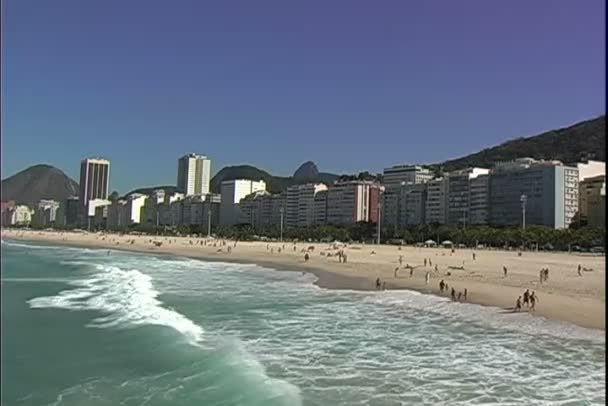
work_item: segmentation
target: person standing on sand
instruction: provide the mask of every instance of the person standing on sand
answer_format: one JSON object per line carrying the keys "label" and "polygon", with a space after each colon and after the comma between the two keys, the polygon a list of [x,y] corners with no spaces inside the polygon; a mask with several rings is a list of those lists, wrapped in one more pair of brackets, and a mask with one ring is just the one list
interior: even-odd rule
{"label": "person standing on sand", "polygon": [[427,271],[425,277],[425,283],[428,285],[430,281],[430,273],[431,272]]}
{"label": "person standing on sand", "polygon": [[309,254],[307,253],[306,252],[304,256],[304,260],[306,263],[309,259]]}
{"label": "person standing on sand", "polygon": [[452,300],[455,300],[455,290],[452,286],[451,292],[451,296]]}
{"label": "person standing on sand", "polygon": [[429,266],[432,266],[432,262],[430,258],[429,259]]}
{"label": "person standing on sand", "polygon": [[424,259],[424,266],[425,268],[427,264],[427,260],[425,257]]}
{"label": "person standing on sand", "polygon": [[[399,264],[401,267],[403,260],[403,255],[400,255],[399,258]],[[580,269],[580,264],[579,266],[579,271]]]}
{"label": "person standing on sand", "polygon": [[444,280],[442,279],[439,284],[440,291],[442,294],[445,286]]}
{"label": "person standing on sand", "polygon": [[582,276],[581,267],[580,263],[579,265],[578,263],[578,271],[577,269],[578,276]]}
{"label": "person standing on sand", "polygon": [[521,310],[522,305],[521,304],[521,297],[520,295],[516,301],[515,310],[516,312],[520,312]]}
{"label": "person standing on sand", "polygon": [[[413,274],[414,270],[413,267],[409,267],[410,270],[410,278],[414,277],[413,276]],[[409,266],[409,264],[407,265]]]}
{"label": "person standing on sand", "polygon": [[474,262],[476,259],[476,255],[474,251],[472,254],[472,258]]}
{"label": "person standing on sand", "polygon": [[449,287],[447,281],[445,284],[445,288],[444,288],[446,292],[446,295],[449,290]]}
{"label": "person standing on sand", "polygon": [[397,278],[397,273],[399,269],[399,267],[396,267],[394,271],[394,278]]}
{"label": "person standing on sand", "polygon": [[386,290],[386,282],[384,281],[382,285],[382,290]]}
{"label": "person standing on sand", "polygon": [[458,292],[458,296],[457,300],[460,302],[461,301],[462,293],[463,292]]}
{"label": "person standing on sand", "polygon": [[535,311],[535,305],[538,300],[538,299],[536,296],[534,290],[530,296],[530,307],[529,311],[532,313],[536,312]]}
{"label": "person standing on sand", "polygon": [[504,278],[508,277],[507,276],[507,270],[506,266],[503,265],[503,270]]}
{"label": "person standing on sand", "polygon": [[438,267],[436,263],[434,269],[437,273],[438,270]]}
{"label": "person standing on sand", "polygon": [[544,273],[544,269],[541,269],[539,273],[539,281],[541,285],[543,283]]}
{"label": "person standing on sand", "polygon": [[381,285],[381,282],[379,276],[376,280],[376,289],[379,290]]}
{"label": "person standing on sand", "polygon": [[466,303],[467,299],[467,296],[468,292],[466,288],[464,290],[464,300]]}

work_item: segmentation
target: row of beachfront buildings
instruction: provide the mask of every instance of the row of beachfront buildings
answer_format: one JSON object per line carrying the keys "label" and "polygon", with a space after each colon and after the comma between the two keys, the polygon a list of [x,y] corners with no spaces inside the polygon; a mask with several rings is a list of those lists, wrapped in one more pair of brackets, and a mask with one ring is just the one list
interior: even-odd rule
{"label": "row of beachfront buildings", "polygon": [[167,226],[189,225],[201,227],[201,232],[208,232],[210,227],[249,224],[259,231],[271,227],[303,227],[325,225],[348,226],[362,221],[376,223],[380,220],[383,227],[405,228],[423,224],[443,224],[464,227],[471,225],[542,225],[554,228],[564,228],[575,222],[605,228],[605,163],[594,160],[569,166],[557,161],[541,161],[528,158],[496,163],[490,168],[470,168],[436,175],[431,169],[416,165],[393,166],[384,170],[382,183],[365,180],[337,181],[332,184],[312,183],[291,186],[281,193],[269,193],[265,181],[254,179],[238,179],[221,182],[220,194],[210,193],[211,165],[207,156],[189,154],[179,159],[176,192],[169,194],[162,190],[155,190],[148,194],[134,193],[123,199],[108,200],[110,162],[103,159],[85,159],[81,161],[80,194],[63,202],[43,200],[34,208],[3,204],[3,224],[30,222],[45,226],[55,224],[92,228],[112,228],[135,224]]}

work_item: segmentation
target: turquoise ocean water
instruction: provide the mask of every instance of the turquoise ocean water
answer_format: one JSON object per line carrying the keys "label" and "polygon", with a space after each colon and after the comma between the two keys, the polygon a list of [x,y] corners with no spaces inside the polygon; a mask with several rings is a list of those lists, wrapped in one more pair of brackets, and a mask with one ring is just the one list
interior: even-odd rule
{"label": "turquoise ocean water", "polygon": [[280,272],[251,265],[204,262],[181,258],[151,256],[112,251],[43,246],[18,242],[2,241],[2,405],[114,405],[288,405],[490,405],[605,405],[605,333],[523,315],[506,314],[495,308],[453,303],[442,298],[405,291],[361,292],[322,290],[313,285],[314,277],[295,272]]}

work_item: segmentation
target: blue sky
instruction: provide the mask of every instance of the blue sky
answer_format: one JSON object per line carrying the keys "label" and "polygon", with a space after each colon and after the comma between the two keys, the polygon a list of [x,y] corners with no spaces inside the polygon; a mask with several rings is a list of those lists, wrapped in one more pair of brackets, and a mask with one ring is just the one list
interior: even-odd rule
{"label": "blue sky", "polygon": [[214,173],[226,165],[250,163],[278,175],[289,175],[305,160],[314,160],[322,171],[349,173],[367,170],[374,172],[392,164],[436,162],[468,154],[519,136],[526,136],[598,116],[605,111],[605,3],[599,0],[574,1],[554,0],[494,2],[485,0],[441,1],[363,1],[359,0],[305,1],[232,1],[4,0],[3,5],[2,178],[35,163],[50,163],[78,180],[79,160],[86,156],[104,156],[112,161],[111,188],[124,192],[136,187],[175,183],[178,156],[192,151],[210,155]]}

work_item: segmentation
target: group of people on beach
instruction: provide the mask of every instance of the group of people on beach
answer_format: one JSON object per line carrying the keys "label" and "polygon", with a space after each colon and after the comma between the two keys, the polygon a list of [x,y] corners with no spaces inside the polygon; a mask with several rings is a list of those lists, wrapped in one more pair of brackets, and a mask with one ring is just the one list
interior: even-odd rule
{"label": "group of people on beach", "polygon": [[[522,309],[522,305],[525,305],[530,313],[534,313],[535,309],[535,306],[538,301],[538,298],[533,290],[530,294],[529,288],[526,290],[521,297],[520,295],[516,301],[514,310],[519,313]],[[522,301],[522,297],[523,295],[523,304]]]}
{"label": "group of people on beach", "polygon": [[450,288],[447,282],[446,282],[442,279],[439,284],[440,293],[443,294],[444,290],[447,294],[449,292],[452,300],[455,301],[459,301],[459,302],[463,300],[466,302],[467,301],[468,291],[466,287],[463,292],[460,292],[460,290],[457,294],[456,291],[453,286],[450,292]]}

